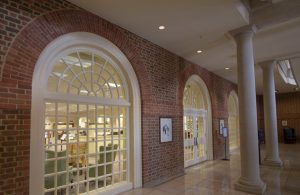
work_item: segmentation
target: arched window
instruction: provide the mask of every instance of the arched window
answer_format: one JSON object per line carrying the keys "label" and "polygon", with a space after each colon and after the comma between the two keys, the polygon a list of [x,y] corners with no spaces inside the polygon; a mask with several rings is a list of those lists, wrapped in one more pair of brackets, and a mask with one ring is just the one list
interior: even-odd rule
{"label": "arched window", "polygon": [[229,138],[229,148],[231,152],[239,147],[239,123],[238,104],[238,99],[236,94],[234,93],[236,92],[231,92],[228,99],[228,109],[229,115],[228,120]]}
{"label": "arched window", "polygon": [[210,129],[211,117],[211,112],[210,101],[208,92],[207,88],[205,84],[198,76],[194,75],[188,80],[184,89],[183,103],[184,111],[184,116],[183,120],[184,128],[184,153],[185,167],[190,166],[205,160],[211,159],[212,155],[212,149],[211,145],[212,143],[211,139],[212,137]]}
{"label": "arched window", "polygon": [[88,96],[101,98],[114,99],[125,99],[124,89],[123,84],[121,80],[119,75],[109,59],[103,54],[100,56],[88,51],[77,51],[61,58],[54,64],[52,72],[48,80],[48,91],[51,92],[69,94],[84,96]]}
{"label": "arched window", "polygon": [[[34,170],[31,171],[31,194],[39,194],[43,193],[48,195],[67,194],[71,195],[88,193],[94,191],[100,191],[115,190],[114,193],[140,186],[137,180],[141,178],[140,157],[132,156],[135,152],[140,155],[139,135],[139,122],[134,118],[140,113],[138,87],[136,77],[128,61],[111,43],[97,36],[87,33],[79,33],[83,43],[60,48],[60,44],[54,43],[47,48],[48,55],[44,54],[38,62],[33,81],[33,95],[32,122],[32,136],[39,140],[31,139],[31,169],[35,165],[43,170],[42,173]],[[64,36],[65,41],[76,38],[77,33]],[[109,47],[110,51],[105,48],[97,48],[94,41]],[[36,152],[42,152],[41,157],[32,155]],[[53,46],[58,47],[58,52],[53,52]],[[137,104],[133,107],[130,102],[136,100]],[[42,151],[33,146],[44,146]],[[39,180],[32,177],[35,173],[38,178],[43,175]],[[39,115],[34,112],[44,112]],[[41,126],[41,120],[45,122]],[[117,51],[114,56],[113,50]],[[35,190],[33,185],[37,184]],[[135,169],[130,169],[134,165]],[[41,65],[44,61],[45,66]],[[53,42],[61,42],[57,40]]]}
{"label": "arched window", "polygon": [[191,82],[187,83],[184,89],[184,100],[183,104],[185,109],[191,108],[198,109],[202,109],[207,110],[207,106],[205,105],[205,101],[203,96],[203,92],[200,87],[196,82],[190,81]]}
{"label": "arched window", "polygon": [[107,104],[100,102],[98,103],[96,99],[89,101],[89,97],[92,97],[104,100],[113,100],[126,99],[123,83],[120,76],[109,57],[103,54],[101,56],[89,51],[77,51],[60,58],[53,66],[52,71],[48,79],[48,92],[53,92],[52,96],[45,101],[45,152],[46,156],[45,161],[45,168],[44,187],[47,194],[63,193],[74,194],[85,193],[100,188],[104,188],[128,180],[127,153],[128,147],[127,138],[128,122],[127,124],[129,102],[111,102]]}

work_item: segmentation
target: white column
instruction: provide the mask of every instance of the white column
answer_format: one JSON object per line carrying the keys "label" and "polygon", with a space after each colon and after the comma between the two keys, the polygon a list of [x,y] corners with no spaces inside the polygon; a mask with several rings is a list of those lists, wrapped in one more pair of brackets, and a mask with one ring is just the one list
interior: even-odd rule
{"label": "white column", "polygon": [[282,166],[282,162],[279,157],[278,146],[277,120],[276,111],[275,85],[274,82],[274,72],[275,62],[273,61],[267,61],[259,64],[262,67],[263,71],[263,93],[264,115],[265,134],[266,146],[266,154],[265,158],[263,162],[264,165],[278,166]]}
{"label": "white column", "polygon": [[263,194],[266,189],[266,184],[261,180],[260,175],[259,161],[258,142],[257,114],[256,103],[255,75],[254,68],[253,47],[252,40],[254,33],[254,28],[251,26],[246,26],[230,32],[235,40],[237,47],[237,56],[238,78],[239,113],[240,135],[240,144],[241,166],[241,176],[235,185],[235,189],[242,191],[258,194]]}

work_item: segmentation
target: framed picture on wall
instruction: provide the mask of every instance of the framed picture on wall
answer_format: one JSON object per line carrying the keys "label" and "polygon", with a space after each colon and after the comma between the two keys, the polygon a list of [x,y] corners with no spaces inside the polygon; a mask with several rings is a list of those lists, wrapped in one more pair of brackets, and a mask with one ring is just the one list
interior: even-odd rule
{"label": "framed picture on wall", "polygon": [[287,126],[287,120],[282,120],[282,125],[283,127]]}
{"label": "framed picture on wall", "polygon": [[172,119],[170,118],[160,118],[160,142],[168,142],[172,141]]}
{"label": "framed picture on wall", "polygon": [[223,132],[223,128],[225,127],[225,123],[224,119],[220,119],[219,124],[220,125],[219,130],[219,132],[222,136]]}

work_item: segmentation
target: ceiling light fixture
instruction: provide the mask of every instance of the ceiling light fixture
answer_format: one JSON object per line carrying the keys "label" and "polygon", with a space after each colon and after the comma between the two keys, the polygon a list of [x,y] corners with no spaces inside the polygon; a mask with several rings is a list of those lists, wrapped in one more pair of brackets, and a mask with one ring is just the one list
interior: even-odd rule
{"label": "ceiling light fixture", "polygon": [[298,91],[300,89],[297,87],[295,87],[295,91]]}
{"label": "ceiling light fixture", "polygon": [[202,53],[202,50],[197,50],[197,53]]}
{"label": "ceiling light fixture", "polygon": [[229,67],[225,67],[225,70],[230,70],[230,68]]}
{"label": "ceiling light fixture", "polygon": [[162,25],[157,28],[160,30],[164,30],[165,28],[166,27]]}
{"label": "ceiling light fixture", "polygon": [[278,93],[280,91],[276,90],[275,89],[275,93]]}

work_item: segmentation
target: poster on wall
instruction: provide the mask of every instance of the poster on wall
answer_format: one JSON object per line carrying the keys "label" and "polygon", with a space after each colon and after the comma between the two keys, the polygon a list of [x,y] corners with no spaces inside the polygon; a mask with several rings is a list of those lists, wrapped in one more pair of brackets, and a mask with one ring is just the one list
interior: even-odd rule
{"label": "poster on wall", "polygon": [[167,142],[172,141],[172,119],[170,118],[160,118],[160,141],[163,142]]}
{"label": "poster on wall", "polygon": [[288,125],[287,122],[287,120],[282,120],[282,126],[284,127]]}
{"label": "poster on wall", "polygon": [[225,139],[228,135],[228,133],[227,128],[224,127],[222,131],[223,131],[223,137],[225,137]]}
{"label": "poster on wall", "polygon": [[219,131],[222,136],[223,132],[223,128],[225,127],[225,124],[224,119],[220,119],[219,126],[220,124]]}

